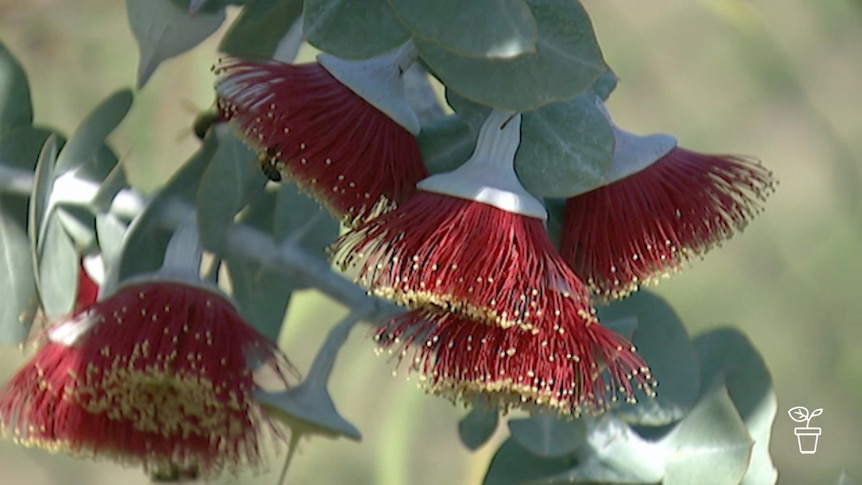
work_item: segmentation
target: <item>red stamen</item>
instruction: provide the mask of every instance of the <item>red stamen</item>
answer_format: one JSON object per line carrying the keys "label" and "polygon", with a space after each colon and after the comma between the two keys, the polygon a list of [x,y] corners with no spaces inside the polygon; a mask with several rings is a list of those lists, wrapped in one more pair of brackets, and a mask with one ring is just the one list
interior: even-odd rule
{"label": "red stamen", "polygon": [[619,298],[636,289],[638,285],[656,281],[657,277],[679,269],[684,262],[695,256],[699,256],[746,227],[747,223],[761,210],[761,204],[770,193],[775,183],[771,173],[758,164],[742,158],[730,156],[704,155],[677,147],[651,166],[624,179],[567,200],[560,252],[577,274],[584,276],[591,289],[603,299]]}
{"label": "red stamen", "polygon": [[218,105],[223,118],[233,120],[249,143],[266,157],[277,161],[277,165],[339,218],[344,218],[348,223],[363,220],[406,200],[415,190],[415,183],[428,176],[415,138],[411,133],[338,81],[317,63],[293,65],[276,62],[249,62],[230,60],[218,67],[217,71],[221,76],[217,89],[219,94]]}

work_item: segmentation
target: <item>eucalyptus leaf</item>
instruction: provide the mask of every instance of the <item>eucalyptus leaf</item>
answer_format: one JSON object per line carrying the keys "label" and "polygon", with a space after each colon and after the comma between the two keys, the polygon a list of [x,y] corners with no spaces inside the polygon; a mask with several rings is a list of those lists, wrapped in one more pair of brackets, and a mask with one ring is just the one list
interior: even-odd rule
{"label": "eucalyptus leaf", "polygon": [[388,0],[389,4],[413,34],[425,40],[432,42],[459,55],[480,58],[511,58],[522,54],[535,52],[538,38],[536,20],[533,16],[530,8],[524,0],[473,0],[466,2],[459,0]]}
{"label": "eucalyptus leaf", "polygon": [[212,12],[201,11],[194,16],[171,0],[126,0],[128,20],[139,48],[140,55],[136,85],[139,89],[143,87],[159,65],[164,61],[189,50],[214,33],[226,18],[224,7]]}
{"label": "eucalyptus leaf", "polygon": [[129,187],[124,167],[120,164],[116,163],[113,169],[103,178],[95,196],[92,201],[92,210],[97,213],[102,213],[109,212],[118,194],[124,189]]}
{"label": "eucalyptus leaf", "polygon": [[603,101],[606,101],[617,85],[619,80],[618,78],[612,70],[609,67],[602,75],[598,77],[591,87],[592,91]]}
{"label": "eucalyptus leaf", "polygon": [[133,102],[133,96],[130,90],[122,89],[109,96],[92,111],[87,116],[78,126],[61,152],[55,167],[55,176],[83,167],[88,179],[101,181],[113,168],[117,158],[99,152],[104,150],[104,143],[106,139],[116,128],[126,116]]}
{"label": "eucalyptus leaf", "polygon": [[708,483],[716,485],[738,485],[747,471],[753,443],[724,386],[719,383],[705,393],[694,408],[661,443],[668,448],[664,485],[685,485],[697,483]]}
{"label": "eucalyptus leaf", "polygon": [[106,267],[113,267],[121,253],[126,232],[128,228],[127,224],[111,212],[96,214],[95,223],[99,249]]}
{"label": "eucalyptus leaf", "polygon": [[257,155],[235,136],[228,125],[217,126],[214,134],[218,137],[218,147],[202,177],[196,197],[197,219],[203,248],[219,253],[224,253],[225,233],[237,213],[245,203],[245,187],[249,179],[254,178],[261,181],[261,174],[253,162]]}
{"label": "eucalyptus leaf", "polygon": [[224,10],[227,5],[243,5],[247,2],[244,0],[172,0],[172,2],[179,6],[190,15],[196,15],[200,12],[207,13],[212,13]]}
{"label": "eucalyptus leaf", "polygon": [[589,88],[598,77],[607,70],[588,15],[579,2],[561,2],[557,0],[527,0],[528,4],[537,22],[538,34],[536,52],[523,54],[509,59],[479,59],[455,54],[434,42],[416,38],[414,42],[422,58],[437,78],[450,89],[468,99],[491,107],[522,112],[533,110],[552,103],[573,99]]}
{"label": "eucalyptus leaf", "polygon": [[239,258],[233,258],[229,256],[225,260],[231,283],[231,293],[240,313],[244,319],[257,330],[270,339],[277,342],[279,338],[290,301],[292,293],[297,287],[295,282],[280,272],[270,270],[260,264]]}
{"label": "eucalyptus leaf", "polygon": [[[272,58],[282,40],[302,13],[303,5],[303,0],[254,0],[245,6],[239,16],[234,20],[229,29],[219,44],[220,51],[232,56],[251,58]],[[286,63],[290,60],[279,59]]]}
{"label": "eucalyptus leaf", "polygon": [[464,446],[472,451],[477,449],[483,445],[489,440],[496,430],[499,422],[499,413],[495,410],[487,409],[481,406],[474,406],[469,413],[458,422],[458,431],[459,437]]}
{"label": "eucalyptus leaf", "polygon": [[19,345],[27,337],[38,307],[38,296],[28,237],[20,216],[10,212],[2,197],[0,200],[0,290],[3,296],[3,303],[0,307],[0,344]]}
{"label": "eucalyptus leaf", "polygon": [[566,201],[565,199],[558,199],[548,198],[543,200],[548,214],[548,218],[546,225],[549,236],[554,244],[558,249],[562,235]]}
{"label": "eucalyptus leaf", "polygon": [[559,474],[570,468],[576,463],[574,458],[570,456],[551,458],[543,458],[535,455],[522,448],[514,439],[510,438],[502,444],[493,457],[483,480],[482,485],[514,485],[530,483],[546,483],[545,479]]}
{"label": "eucalyptus leaf", "polygon": [[54,213],[72,242],[79,252],[91,252],[97,250],[97,243],[95,223],[95,218],[93,214],[87,210],[80,207],[71,206],[67,207],[60,205]]}
{"label": "eucalyptus leaf", "polygon": [[772,462],[769,452],[769,444],[772,428],[777,411],[777,400],[773,390],[771,377],[764,361],[748,339],[736,329],[722,328],[700,335],[693,341],[701,362],[701,381],[707,384],[723,377],[729,395],[755,443],[749,468],[741,483],[747,485],[775,483],[777,479],[777,471]]}
{"label": "eucalyptus leaf", "polygon": [[522,447],[535,455],[546,458],[554,458],[571,454],[585,441],[586,427],[584,421],[580,419],[565,419],[543,414],[536,414],[528,418],[510,419],[508,424],[512,438]]}
{"label": "eucalyptus leaf", "polygon": [[1,41],[0,44],[0,134],[12,128],[32,125],[33,118],[32,105],[27,77],[22,66]]}
{"label": "eucalyptus leaf", "polygon": [[37,283],[43,310],[50,319],[67,313],[73,309],[77,291],[80,263],[78,253],[72,241],[67,234],[56,212],[48,216],[45,235],[40,247],[37,257],[38,267],[38,276]]}
{"label": "eucalyptus leaf", "polygon": [[318,351],[307,375],[301,384],[281,392],[272,392],[260,391],[256,392],[254,398],[269,413],[289,426],[293,434],[320,434],[330,437],[344,436],[355,441],[361,441],[361,434],[357,428],[340,415],[333,402],[327,388],[327,384],[333,370],[338,353],[346,340],[350,331],[360,319],[359,315],[351,314],[330,330],[322,347]]}
{"label": "eucalyptus leaf", "polygon": [[477,132],[474,131],[456,115],[450,115],[423,127],[417,138],[420,150],[426,167],[430,174],[435,174],[452,171],[464,163],[471,155],[475,147]]}
{"label": "eucalyptus leaf", "polygon": [[602,325],[620,335],[631,341],[634,337],[634,334],[638,326],[638,318],[634,316],[626,317],[606,320],[602,321]]}
{"label": "eucalyptus leaf", "polygon": [[33,172],[41,150],[49,136],[55,134],[60,149],[65,142],[65,138],[48,129],[31,126],[12,128],[0,135],[0,166],[11,167]]}
{"label": "eucalyptus leaf", "polygon": [[326,250],[339,235],[339,223],[330,216],[327,211],[311,198],[300,193],[295,184],[282,184],[278,191],[274,218],[273,235],[277,243],[288,239],[295,240],[310,253],[324,259],[328,256]]}
{"label": "eucalyptus leaf", "polygon": [[132,277],[155,271],[161,266],[165,249],[172,233],[164,228],[163,220],[171,215],[166,212],[172,210],[172,203],[184,203],[193,208],[197,190],[203,175],[218,146],[218,140],[212,131],[207,134],[202,145],[159,191],[149,202],[143,212],[134,219],[128,229],[117,263],[110,267],[106,281],[99,294],[111,294],[119,282]]}
{"label": "eucalyptus leaf", "polygon": [[44,235],[47,230],[47,219],[53,209],[50,204],[50,197],[53,191],[54,179],[54,169],[60,149],[60,140],[56,135],[52,135],[47,138],[41,151],[36,165],[30,199],[27,229],[30,241],[34,267],[38,267],[37,257]]}
{"label": "eucalyptus leaf", "polygon": [[545,481],[545,483],[621,483],[632,484],[655,483],[660,482],[664,474],[664,464],[667,452],[661,444],[644,440],[624,422],[611,413],[597,418],[582,418],[587,424],[587,446],[579,448],[576,454],[578,460],[577,465]]}
{"label": "eucalyptus leaf", "polygon": [[[232,296],[243,318],[259,331],[274,341],[278,341],[293,291],[303,287],[299,281],[286,275],[282,272],[273,270],[264,264],[228,255],[225,260],[227,270],[231,280]],[[273,190],[269,190],[252,200],[239,216],[239,221],[268,234],[273,232],[277,192]]]}
{"label": "eucalyptus leaf", "polygon": [[685,328],[672,308],[663,298],[647,290],[641,290],[627,298],[597,309],[600,321],[635,317],[639,325],[634,334],[633,343],[642,357],[650,367],[654,378],[659,382],[654,399],[646,396],[638,389],[637,404],[624,404],[613,411],[630,422],[642,425],[657,426],[668,424],[682,418],[693,406],[700,391],[700,382],[698,360]]}
{"label": "eucalyptus leaf", "polygon": [[[121,183],[125,186],[125,173],[116,156],[109,147],[102,145],[98,150],[96,156],[91,158],[88,162],[60,175],[55,178],[49,201],[49,205],[58,209],[57,213],[61,223],[78,248],[86,252],[93,250],[96,244],[96,229],[95,214],[101,209],[97,206],[109,196],[102,189],[112,189],[99,184],[110,173],[115,173],[118,180],[110,182],[112,184]],[[63,150],[59,155],[62,159]]]}
{"label": "eucalyptus leaf", "polygon": [[[610,123],[597,104],[598,98],[594,92],[588,91],[571,100],[553,104],[522,114],[521,141],[515,158],[515,168],[520,180],[527,190],[538,197],[565,198],[603,184],[610,166],[614,145],[614,136]],[[470,101],[447,89],[447,101],[460,116],[476,130],[487,115],[489,108]]]}
{"label": "eucalyptus leaf", "polygon": [[303,31],[309,43],[320,50],[344,59],[366,59],[393,50],[406,42],[410,37],[410,32],[403,26],[385,0],[304,0]]}

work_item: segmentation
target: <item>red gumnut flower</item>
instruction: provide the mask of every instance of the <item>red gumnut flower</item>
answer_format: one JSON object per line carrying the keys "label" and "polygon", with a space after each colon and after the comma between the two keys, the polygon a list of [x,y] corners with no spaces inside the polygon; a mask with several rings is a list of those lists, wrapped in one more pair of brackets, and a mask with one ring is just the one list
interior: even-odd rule
{"label": "red gumnut flower", "polygon": [[560,253],[576,272],[585,278],[592,291],[603,300],[623,297],[642,284],[656,282],[659,277],[680,269],[685,262],[708,251],[744,228],[761,209],[762,203],[773,190],[775,181],[771,173],[758,163],[738,156],[701,154],[677,146],[674,138],[668,135],[637,136],[614,127],[616,142],[608,184],[567,199],[560,245]]}
{"label": "red gumnut flower", "polygon": [[[360,264],[359,281],[375,293],[413,310],[387,323],[378,335],[383,348],[402,342],[405,354],[412,343],[416,347],[413,368],[425,376],[430,390],[469,402],[481,395],[495,400],[500,406],[547,407],[568,414],[600,411],[619,393],[632,400],[634,393],[630,378],[651,392],[652,383],[649,370],[627,341],[598,325],[586,286],[558,255],[544,227],[546,212],[543,205],[523,188],[514,171],[514,158],[520,138],[520,117],[494,110],[482,127],[474,155],[454,172],[433,176],[419,183],[419,192],[398,208],[352,229],[337,241],[334,248],[335,260],[345,268]],[[609,380],[602,379],[602,367],[608,371]]]}
{"label": "red gumnut flower", "polygon": [[0,420],[4,431],[21,444],[80,455],[103,456],[155,470],[174,466],[198,468],[205,477],[227,469],[235,472],[242,466],[262,468],[261,437],[271,430],[277,438],[280,433],[251,399],[256,388],[250,366],[263,363],[283,375],[289,364],[272,342],[248,325],[224,296],[203,287],[174,281],[151,279],[122,286],[115,294],[83,309],[48,331],[48,340],[33,357],[0,391]]}
{"label": "red gumnut flower", "polygon": [[523,188],[514,171],[513,160],[520,138],[520,114],[509,120],[510,114],[495,110],[483,126],[472,157],[455,171],[430,177],[420,182],[418,192],[398,208],[357,226],[337,240],[332,250],[336,261],[343,269],[356,265],[361,266],[358,281],[376,294],[408,307],[433,306],[443,311],[452,311],[505,328],[519,326],[529,330],[532,322],[558,306],[561,298],[575,298],[585,311],[589,309],[589,296],[584,285],[558,255],[543,224],[548,214],[543,205]]}
{"label": "red gumnut flower", "polygon": [[493,403],[497,408],[507,411],[511,408],[547,410],[568,416],[601,413],[620,398],[633,403],[635,388],[641,388],[649,396],[653,395],[655,383],[648,367],[625,338],[600,325],[594,315],[584,315],[574,299],[564,299],[560,313],[543,319],[531,330],[520,328],[505,329],[455,313],[440,313],[427,309],[413,310],[392,319],[377,332],[376,337],[380,348],[398,351],[399,360],[407,357],[410,370],[421,375],[423,385],[429,392],[467,403],[481,401]]}
{"label": "red gumnut flower", "polygon": [[216,67],[218,104],[224,119],[230,119],[248,143],[258,151],[262,169],[272,180],[281,180],[281,171],[348,224],[367,219],[404,201],[414,192],[416,183],[428,175],[415,136],[421,130],[416,115],[407,103],[402,75],[418,54],[410,43],[396,51],[363,61],[346,61],[327,54],[320,54],[316,63],[293,65],[276,61],[256,62],[231,59]]}

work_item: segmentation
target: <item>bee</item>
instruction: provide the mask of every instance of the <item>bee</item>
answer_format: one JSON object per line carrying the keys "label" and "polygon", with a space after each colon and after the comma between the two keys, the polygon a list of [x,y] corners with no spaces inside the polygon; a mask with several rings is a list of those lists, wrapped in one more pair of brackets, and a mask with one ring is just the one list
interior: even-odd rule
{"label": "bee", "polygon": [[280,150],[277,144],[263,151],[258,154],[258,160],[261,170],[268,179],[275,182],[282,182],[282,176],[278,167],[279,162],[278,157],[280,154]]}

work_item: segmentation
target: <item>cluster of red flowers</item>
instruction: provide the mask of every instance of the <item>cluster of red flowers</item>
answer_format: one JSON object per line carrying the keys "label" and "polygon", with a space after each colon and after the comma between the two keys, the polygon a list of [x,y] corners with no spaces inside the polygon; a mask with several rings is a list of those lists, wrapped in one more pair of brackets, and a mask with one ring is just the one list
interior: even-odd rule
{"label": "cluster of red flowers", "polygon": [[[405,99],[401,76],[416,56],[409,46],[369,61],[344,61],[323,54],[316,63],[298,65],[230,60],[217,67],[218,116],[233,123],[249,144],[256,148],[270,178],[290,177],[350,227],[333,245],[333,260],[344,268],[358,267],[358,281],[373,293],[406,307],[406,312],[383,323],[376,335],[379,346],[409,357],[410,369],[420,373],[428,389],[457,401],[489,401],[500,407],[546,408],[567,415],[602,412],[616,399],[634,400],[638,388],[651,395],[656,382],[630,342],[599,324],[591,298],[619,298],[743,229],[773,185],[771,174],[755,163],[736,157],[697,154],[671,144],[659,154],[643,155],[628,134],[619,130],[613,168],[618,176],[603,186],[568,199],[559,251],[548,235],[544,203],[523,189],[513,167],[520,140],[520,115],[493,110],[482,126],[473,155],[456,171],[428,177],[415,136],[421,128]],[[125,283],[115,294],[96,302],[97,286],[82,276],[79,300],[72,315],[46,332],[45,341],[33,359],[0,390],[0,426],[22,443],[83,454],[105,454],[150,468],[193,467],[205,474],[261,463],[261,437],[268,428],[279,435],[252,400],[255,384],[250,366],[267,365],[283,376],[289,365],[274,344],[246,324],[225,296],[205,285],[154,278]]]}
{"label": "cluster of red flowers", "polygon": [[411,368],[421,373],[428,389],[456,400],[490,399],[503,408],[540,406],[570,415],[602,411],[617,397],[633,400],[638,386],[651,395],[654,384],[648,368],[628,341],[598,324],[589,291],[603,299],[620,297],[671,269],[742,229],[772,185],[771,174],[756,164],[737,157],[702,155],[672,146],[637,168],[621,167],[624,177],[568,200],[560,251],[551,242],[544,224],[547,214],[541,202],[525,191],[512,166],[520,137],[520,116],[495,111],[484,124],[473,156],[455,172],[429,177],[415,143],[416,122],[404,114],[403,87],[396,82],[411,61],[408,47],[377,59],[351,64],[325,55],[315,63],[296,65],[229,60],[218,66],[218,105],[223,119],[229,120],[266,161],[319,200],[350,227],[332,248],[335,261],[343,268],[359,267],[358,281],[375,294],[407,307],[408,312],[385,323],[376,334],[381,347],[397,349],[402,357],[412,350]]}

